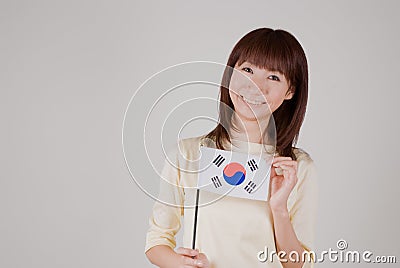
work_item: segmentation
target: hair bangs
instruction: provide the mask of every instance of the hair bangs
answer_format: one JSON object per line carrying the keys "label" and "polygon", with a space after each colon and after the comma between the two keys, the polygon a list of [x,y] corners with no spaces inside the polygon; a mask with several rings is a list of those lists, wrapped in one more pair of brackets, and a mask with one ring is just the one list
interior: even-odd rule
{"label": "hair bangs", "polygon": [[284,38],[279,38],[276,32],[271,32],[270,34],[257,36],[257,38],[253,38],[241,52],[237,62],[239,66],[245,61],[250,63],[260,68],[267,69],[271,71],[276,71],[282,73],[288,79],[290,83],[294,82],[294,75],[295,67],[293,61],[294,56],[292,51],[287,43],[286,43]]}

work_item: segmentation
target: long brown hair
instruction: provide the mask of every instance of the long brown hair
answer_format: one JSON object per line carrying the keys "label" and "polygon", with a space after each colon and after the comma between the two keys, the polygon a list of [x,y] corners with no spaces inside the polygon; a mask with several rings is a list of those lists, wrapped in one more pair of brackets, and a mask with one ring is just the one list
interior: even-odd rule
{"label": "long brown hair", "polygon": [[273,118],[270,122],[275,122],[276,132],[276,151],[282,156],[289,156],[296,159],[293,149],[297,142],[300,129],[304,119],[306,110],[308,95],[308,69],[307,60],[302,47],[295,37],[287,31],[280,29],[275,30],[268,28],[259,28],[248,33],[240,39],[234,47],[229,57],[222,79],[220,89],[219,122],[215,129],[214,129],[204,137],[214,139],[218,149],[224,149],[223,143],[226,141],[231,141],[228,133],[224,126],[232,127],[231,120],[234,110],[234,106],[229,94],[229,85],[233,70],[236,63],[240,65],[245,61],[249,62],[257,67],[280,72],[284,74],[289,83],[290,88],[294,93],[291,99],[285,100],[278,109],[272,113]]}

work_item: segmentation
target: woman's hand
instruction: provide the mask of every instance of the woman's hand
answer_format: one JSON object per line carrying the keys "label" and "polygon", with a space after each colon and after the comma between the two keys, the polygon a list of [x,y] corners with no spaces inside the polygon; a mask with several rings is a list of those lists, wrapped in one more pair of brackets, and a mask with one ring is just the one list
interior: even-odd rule
{"label": "woman's hand", "polygon": [[[287,212],[287,204],[288,198],[291,192],[296,184],[298,180],[297,175],[297,162],[290,157],[275,157],[272,162],[271,172],[270,179],[270,198],[269,203],[272,211],[276,211]],[[275,168],[281,168],[283,172],[283,175],[277,175]]]}
{"label": "woman's hand", "polygon": [[200,254],[198,249],[195,250],[181,247],[176,250],[176,253],[180,255],[181,259],[178,267],[176,268],[191,268],[196,267],[209,268],[210,266],[209,262],[205,254],[201,253]]}

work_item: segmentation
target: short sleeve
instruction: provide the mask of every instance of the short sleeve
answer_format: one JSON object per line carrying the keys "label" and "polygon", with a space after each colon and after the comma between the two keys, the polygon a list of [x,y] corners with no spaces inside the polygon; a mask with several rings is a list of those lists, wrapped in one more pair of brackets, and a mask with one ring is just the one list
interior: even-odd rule
{"label": "short sleeve", "polygon": [[[298,239],[306,251],[307,250],[310,254],[314,249],[314,238],[316,219],[318,194],[317,179],[318,176],[316,167],[314,162],[311,158],[307,157],[298,164],[298,182],[295,201],[289,211],[292,225]],[[302,268],[310,268],[314,267],[314,260],[308,261],[308,255]],[[312,258],[316,257],[309,254]]]}
{"label": "short sleeve", "polygon": [[175,147],[168,152],[160,176],[160,185],[158,199],[153,206],[152,212],[149,218],[149,228],[146,235],[145,253],[151,248],[157,245],[166,245],[174,249],[176,245],[175,235],[181,229],[181,217],[183,213],[183,192],[182,187],[179,186],[180,176],[177,148]]}

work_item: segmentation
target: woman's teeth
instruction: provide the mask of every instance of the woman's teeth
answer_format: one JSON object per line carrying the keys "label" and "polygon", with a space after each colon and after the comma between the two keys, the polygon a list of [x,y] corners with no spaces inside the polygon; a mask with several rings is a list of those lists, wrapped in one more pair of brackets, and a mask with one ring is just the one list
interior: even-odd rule
{"label": "woman's teeth", "polygon": [[253,100],[250,100],[245,97],[241,95],[240,95],[244,101],[248,103],[253,105],[257,105],[266,104],[266,102],[262,102]]}

